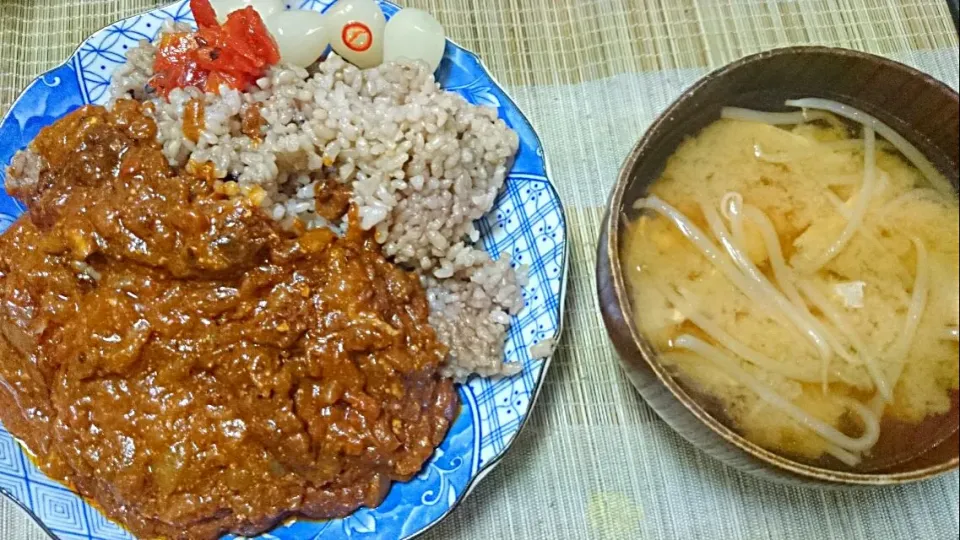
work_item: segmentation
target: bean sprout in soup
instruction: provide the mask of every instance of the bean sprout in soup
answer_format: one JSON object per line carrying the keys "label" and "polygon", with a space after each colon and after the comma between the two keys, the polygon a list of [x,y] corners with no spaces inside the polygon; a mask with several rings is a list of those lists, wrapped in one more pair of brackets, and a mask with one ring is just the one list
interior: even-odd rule
{"label": "bean sprout in soup", "polygon": [[822,465],[861,467],[905,457],[883,456],[884,449],[905,446],[886,439],[908,437],[913,448],[935,444],[936,435],[956,429],[958,376],[958,204],[953,188],[918,150],[884,124],[863,113],[827,100],[809,99],[787,103],[803,109],[787,114],[725,108],[721,118],[681,145],[645,197],[635,202],[638,215],[625,229],[622,258],[637,326],[660,352],[661,361],[685,384],[753,443],[793,458]]}

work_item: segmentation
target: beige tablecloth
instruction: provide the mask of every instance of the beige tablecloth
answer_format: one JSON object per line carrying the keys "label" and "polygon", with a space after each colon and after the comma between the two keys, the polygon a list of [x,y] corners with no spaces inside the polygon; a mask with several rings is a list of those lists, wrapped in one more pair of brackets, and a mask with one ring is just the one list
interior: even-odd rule
{"label": "beige tablecloth", "polygon": [[[491,538],[525,539],[792,539],[853,538],[869,540],[958,538],[959,486],[956,473],[917,485],[871,491],[835,492],[790,488],[755,480],[716,463],[681,440],[646,407],[620,373],[597,311],[593,284],[594,252],[603,203],[624,155],[660,110],[699,76],[742,55],[778,46],[815,43],[854,48],[894,57],[958,87],[958,40],[944,0],[411,0],[405,3],[435,12],[455,40],[481,55],[538,127],[569,217],[572,260],[564,337],[531,420],[504,461],[451,517],[425,536],[430,539]],[[157,4],[150,0],[0,0],[0,114],[33,77],[63,60],[83,38],[104,25]],[[0,503],[0,539],[38,539],[44,536],[7,501]]]}

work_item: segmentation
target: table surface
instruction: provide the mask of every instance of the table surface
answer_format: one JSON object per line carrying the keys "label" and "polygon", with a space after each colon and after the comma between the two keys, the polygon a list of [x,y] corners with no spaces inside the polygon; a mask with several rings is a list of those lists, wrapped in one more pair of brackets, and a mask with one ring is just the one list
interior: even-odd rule
{"label": "table surface", "polygon": [[[564,336],[531,419],[506,458],[453,515],[425,536],[428,540],[493,537],[530,540],[540,539],[847,538],[870,539],[957,539],[959,475],[954,473],[920,484],[869,491],[824,491],[786,487],[763,482],[720,465],[679,438],[644,404],[620,372],[597,309],[593,281],[596,242],[605,199],[622,159],[650,122],[685,88],[704,73],[746,54],[785,45],[820,44],[858,49],[891,57],[927,71],[956,89],[958,84],[958,37],[945,0],[410,0],[404,3],[434,12],[452,38],[480,55],[539,129],[569,218],[572,259]],[[162,2],[147,0],[0,0],[0,115],[32,78],[63,60],[91,31]],[[45,535],[8,501],[0,501],[0,539],[45,539]]]}

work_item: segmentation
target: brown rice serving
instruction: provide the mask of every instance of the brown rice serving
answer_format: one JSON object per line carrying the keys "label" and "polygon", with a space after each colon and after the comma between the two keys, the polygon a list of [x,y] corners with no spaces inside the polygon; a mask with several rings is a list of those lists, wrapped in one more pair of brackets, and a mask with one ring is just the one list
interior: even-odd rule
{"label": "brown rice serving", "polygon": [[[386,256],[421,273],[431,304],[431,323],[451,350],[445,373],[462,379],[474,372],[487,376],[517,373],[520,364],[505,364],[503,351],[511,316],[523,308],[522,287],[526,281],[526,268],[512,269],[508,255],[496,261],[473,245],[480,237],[473,223],[491,209],[519,146],[518,136],[489,108],[472,105],[458,95],[442,90],[423,63],[389,63],[363,71],[332,54],[308,70],[289,66],[275,66],[251,92],[243,93],[223,87],[219,96],[192,88],[172,90],[168,100],[149,95],[144,88],[151,75],[155,48],[146,42],[128,52],[128,63],[114,72],[113,96],[152,101],[164,154],[172,165],[185,168],[191,163],[211,162],[226,194],[249,197],[282,224],[292,227],[297,220],[309,228],[328,226],[338,231],[344,223],[331,223],[315,212],[315,190],[331,178],[350,184],[364,230],[374,229]],[[204,126],[196,143],[183,135],[184,106],[192,99],[204,100]],[[264,123],[258,138],[243,133],[242,117],[248,107],[257,107]]]}

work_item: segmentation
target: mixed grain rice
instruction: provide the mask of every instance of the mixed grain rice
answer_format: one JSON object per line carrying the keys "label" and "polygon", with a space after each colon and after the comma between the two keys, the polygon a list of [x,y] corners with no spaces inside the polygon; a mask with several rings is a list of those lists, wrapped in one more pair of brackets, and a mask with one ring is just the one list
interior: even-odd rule
{"label": "mixed grain rice", "polygon": [[[508,255],[495,261],[473,244],[480,238],[474,223],[491,209],[518,148],[518,137],[491,109],[470,104],[461,97],[441,89],[423,63],[390,63],[362,71],[334,54],[308,70],[286,66],[275,67],[247,94],[223,88],[218,96],[192,88],[170,92],[169,101],[146,94],[145,86],[151,76],[155,47],[145,42],[128,52],[128,63],[115,71],[112,89],[114,98],[127,97],[152,101],[164,154],[172,165],[185,168],[189,162],[211,162],[227,194],[249,197],[275,219],[289,227],[298,219],[309,228],[328,226],[338,231],[344,223],[330,223],[315,212],[315,190],[329,177],[351,185],[363,229],[374,230],[386,256],[421,273],[431,307],[430,322],[451,351],[445,373],[461,379],[473,373],[489,376],[515,374],[522,366],[502,361],[510,318],[524,306],[521,290],[526,280],[526,268],[512,269]],[[204,100],[204,128],[196,143],[183,134],[184,105],[192,99]],[[265,122],[258,141],[242,132],[242,117],[246,108],[256,106]]]}

